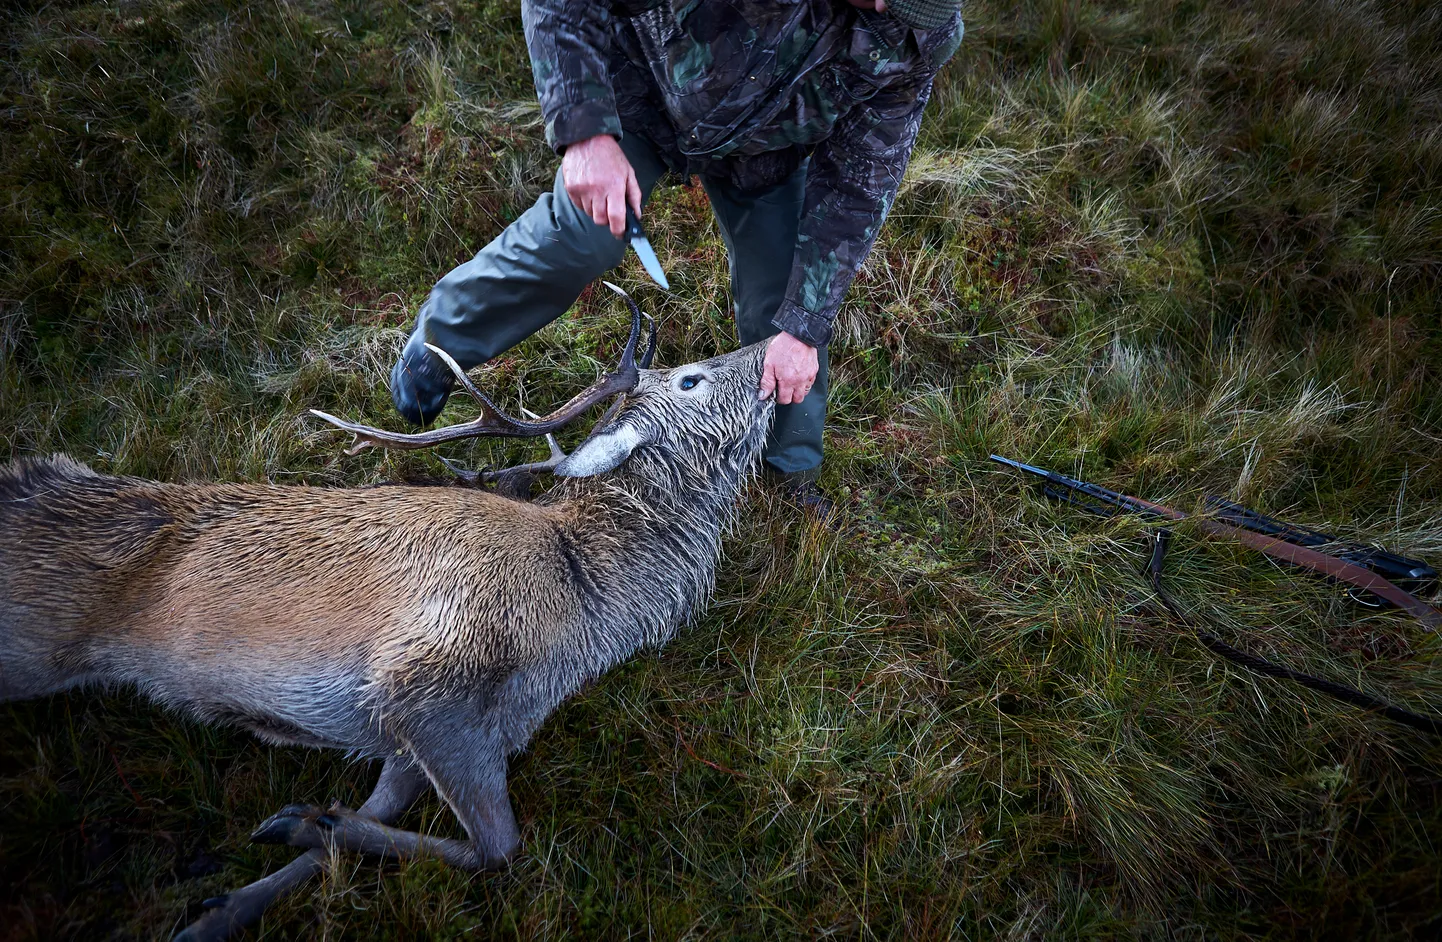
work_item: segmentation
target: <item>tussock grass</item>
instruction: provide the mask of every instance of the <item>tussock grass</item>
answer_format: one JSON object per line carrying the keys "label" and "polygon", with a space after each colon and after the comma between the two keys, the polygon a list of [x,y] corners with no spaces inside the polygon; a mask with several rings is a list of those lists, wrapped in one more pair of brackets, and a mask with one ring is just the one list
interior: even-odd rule
{"label": "tussock grass", "polygon": [[[845,537],[803,526],[769,493],[754,494],[709,613],[665,650],[624,665],[556,714],[512,771],[527,852],[508,872],[472,879],[428,863],[384,868],[351,859],[268,917],[264,937],[502,937],[1267,938],[1431,936],[1440,925],[1438,745],[1329,701],[1222,665],[1164,617],[1142,579],[1144,521],[1096,519],[1050,503],[983,459],[997,451],[1191,510],[1207,492],[1432,559],[1442,558],[1442,56],[1442,17],[1433,4],[1309,3],[969,3],[964,49],[942,78],[895,213],[840,317],[827,483],[852,526]],[[549,186],[555,163],[543,143],[513,0],[221,2],[14,3],[6,10],[0,168],[0,454],[68,452],[105,470],[151,477],[349,484],[444,475],[431,455],[341,456],[337,437],[300,417],[310,406],[393,425],[384,379],[414,310],[441,271],[467,257]],[[251,826],[290,800],[359,802],[375,773],[336,756],[271,748],[159,712],[130,696],[91,692],[5,708],[0,731],[0,934],[18,939],[166,937],[201,899],[281,865],[287,853],[246,843]],[[1438,639],[1394,614],[1359,611],[1331,589],[1181,526],[1166,577],[1180,601],[1244,647],[1422,709],[1442,710]],[[702,191],[683,186],[658,193],[649,228],[677,289],[667,298],[637,290],[663,322],[661,362],[678,363],[731,347],[725,262]],[[617,351],[624,315],[590,292],[570,315],[483,370],[483,383],[537,407],[560,401]],[[522,457],[527,446],[483,443],[447,452],[474,465]],[[407,823],[452,834],[455,822],[430,800]]]}

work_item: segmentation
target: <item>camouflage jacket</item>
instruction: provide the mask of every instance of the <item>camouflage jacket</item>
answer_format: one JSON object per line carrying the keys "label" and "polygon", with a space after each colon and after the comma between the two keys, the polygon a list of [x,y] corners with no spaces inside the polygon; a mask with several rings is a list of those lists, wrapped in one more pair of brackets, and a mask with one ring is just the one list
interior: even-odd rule
{"label": "camouflage jacket", "polygon": [[549,143],[557,150],[599,134],[635,133],[652,143],[674,172],[727,179],[742,190],[756,191],[780,184],[809,158],[803,213],[787,296],[773,319],[774,326],[818,347],[828,344],[836,312],[897,193],[936,73],[958,48],[963,30],[959,14],[945,28],[912,31],[890,15],[858,11],[843,0],[617,0],[523,0],[523,20]]}

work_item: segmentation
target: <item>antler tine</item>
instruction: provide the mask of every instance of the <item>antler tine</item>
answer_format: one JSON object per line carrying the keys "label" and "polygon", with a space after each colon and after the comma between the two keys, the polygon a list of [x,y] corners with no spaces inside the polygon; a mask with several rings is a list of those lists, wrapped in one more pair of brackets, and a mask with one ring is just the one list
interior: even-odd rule
{"label": "antler tine", "polygon": [[425,347],[440,358],[448,367],[465,390],[474,398],[488,406],[494,409],[494,404],[475,386],[464,369],[443,349],[433,344],[425,343]]}
{"label": "antler tine", "polygon": [[550,472],[569,456],[560,447],[551,433],[545,436],[549,451],[548,457],[542,461],[526,463],[497,469],[470,470],[443,456],[438,456],[444,465],[461,480],[468,484],[491,483],[508,474]]}
{"label": "antler tine", "polygon": [[649,337],[646,351],[639,363],[640,369],[649,369],[657,347],[658,334],[658,324],[656,319],[647,314],[645,316],[650,325]]}
{"label": "antler tine", "polygon": [[[553,434],[547,433],[545,437],[549,452],[548,457],[542,461],[522,464],[500,469],[479,472],[478,479],[484,482],[492,482],[500,480],[504,475],[531,474],[554,471],[555,467],[568,457],[558,444]],[[536,414],[522,407],[522,411],[533,420],[539,418]]]}
{"label": "antler tine", "polygon": [[644,315],[629,294],[617,285],[608,281],[602,281],[605,286],[623,298],[632,315],[632,324],[629,337],[616,370],[617,374],[636,370],[635,353],[640,334],[641,320]]}
{"label": "antler tine", "polygon": [[413,450],[461,439],[488,436],[532,437],[546,434],[572,421],[592,405],[604,399],[633,389],[640,378],[634,356],[640,335],[642,313],[621,288],[606,284],[626,298],[632,314],[632,323],[628,340],[616,369],[601,376],[595,383],[550,414],[537,420],[520,420],[506,414],[472,383],[456,362],[441,349],[427,344],[455,374],[467,391],[481,405],[481,415],[472,421],[418,433],[395,433],[343,420],[319,410],[310,410],[312,414],[354,435],[356,439],[346,453],[354,455],[372,447]]}
{"label": "antler tine", "polygon": [[474,485],[484,480],[484,475],[488,472],[469,469],[444,456],[437,456],[440,460],[458,479],[467,484]]}
{"label": "antler tine", "polygon": [[[602,281],[605,286],[623,298],[633,316],[633,340],[637,338],[636,332],[639,327],[640,318],[644,317],[650,326],[649,337],[646,351],[639,363],[639,367],[643,369],[649,368],[656,349],[657,341],[657,323],[656,319],[642,311],[628,293],[617,285],[608,281]],[[628,351],[634,352],[634,343],[628,343]],[[620,368],[624,368],[627,361],[624,357]]]}
{"label": "antler tine", "polygon": [[[568,457],[558,444],[553,434],[548,433],[544,436],[550,453],[544,461],[525,463],[499,469],[472,470],[444,456],[438,456],[440,461],[461,481],[470,485],[499,482],[508,475],[513,476],[553,471],[556,466]],[[522,411],[529,419],[540,419],[538,415],[522,406]]]}
{"label": "antler tine", "polygon": [[[491,479],[502,473],[519,469],[528,471],[541,470],[551,470],[568,456],[560,447],[554,435],[547,432],[544,437],[548,446],[549,454],[548,458],[542,462],[527,464],[491,471],[483,472],[483,479]],[[529,418],[535,420],[541,417],[523,406],[521,411]],[[607,410],[607,415],[612,414],[615,409],[615,404]]]}

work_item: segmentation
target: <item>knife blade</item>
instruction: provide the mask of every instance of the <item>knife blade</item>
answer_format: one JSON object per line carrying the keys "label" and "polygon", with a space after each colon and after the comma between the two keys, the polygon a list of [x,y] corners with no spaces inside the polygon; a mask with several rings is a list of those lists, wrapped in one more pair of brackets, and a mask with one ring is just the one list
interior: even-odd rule
{"label": "knife blade", "polygon": [[646,271],[660,287],[669,292],[669,282],[649,241],[639,220],[628,205],[626,235]]}

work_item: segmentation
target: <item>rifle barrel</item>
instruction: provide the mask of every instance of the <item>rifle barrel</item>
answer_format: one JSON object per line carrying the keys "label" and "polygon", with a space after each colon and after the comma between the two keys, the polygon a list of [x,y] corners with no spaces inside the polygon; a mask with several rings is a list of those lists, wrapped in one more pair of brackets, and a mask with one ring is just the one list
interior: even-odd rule
{"label": "rifle barrel", "polygon": [[[1147,516],[1180,519],[1186,515],[1126,495],[1091,483],[1075,479],[1058,473],[993,454],[990,458],[1000,463],[1041,477],[1057,488],[1064,488],[1074,493],[1084,495],[1120,511],[1141,514]],[[1048,495],[1078,505],[1090,512],[1108,516],[1114,513],[1096,504],[1091,504],[1046,487]]]}
{"label": "rifle barrel", "polygon": [[1050,478],[1054,476],[1053,472],[1049,472],[1041,468],[1023,463],[997,455],[991,454],[990,459],[1017,469],[1029,472],[1045,478]]}

